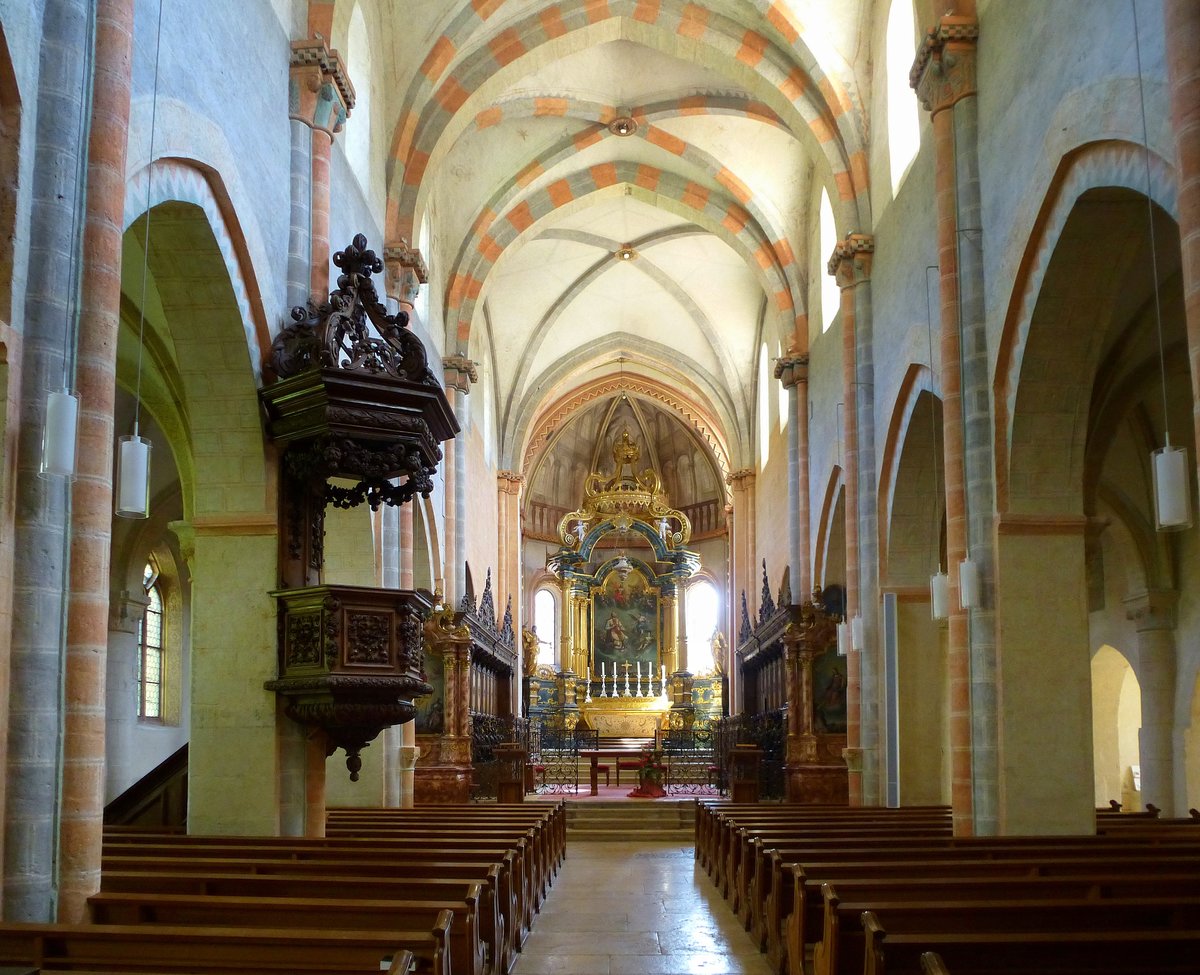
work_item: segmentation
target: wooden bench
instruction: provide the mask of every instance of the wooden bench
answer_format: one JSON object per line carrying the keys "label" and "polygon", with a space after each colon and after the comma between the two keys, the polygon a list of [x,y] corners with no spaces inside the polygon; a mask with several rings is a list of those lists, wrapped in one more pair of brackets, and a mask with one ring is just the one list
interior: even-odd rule
{"label": "wooden bench", "polygon": [[781,903],[776,916],[781,915],[779,942],[773,939],[767,953],[775,971],[797,972],[792,960],[804,958],[806,946],[816,941],[821,929],[823,905],[820,889],[821,882],[847,883],[857,879],[883,883],[905,884],[983,881],[994,885],[1008,882],[1030,883],[1038,879],[1070,878],[1079,881],[1094,878],[1097,883],[1115,883],[1114,877],[1128,877],[1131,882],[1146,875],[1161,879],[1165,887],[1178,885],[1188,894],[1200,875],[1200,857],[1147,862],[1135,859],[1086,858],[1072,855],[1058,858],[1036,856],[1024,859],[955,859],[878,862],[868,860],[824,863],[791,864],[786,867],[792,875],[792,884],[784,883],[779,891],[792,890],[790,901]]}
{"label": "wooden bench", "polygon": [[868,910],[862,917],[866,946],[862,975],[914,975],[931,970],[922,967],[922,956],[932,953],[939,957],[941,971],[956,975],[971,975],[976,972],[1023,972],[1029,975],[1119,975],[1136,972],[1140,975],[1173,975],[1195,971],[1196,958],[1200,956],[1200,930],[1108,931],[1104,930],[1020,933],[889,933],[879,918]]}
{"label": "wooden bench", "polygon": [[[412,952],[419,972],[448,973],[455,975],[484,975],[485,959],[478,929],[478,885],[466,901],[414,901],[350,899],[336,896],[279,897],[103,891],[87,899],[90,920],[95,924],[273,928],[277,929],[369,931],[395,935],[398,945]],[[418,942],[409,938],[409,931],[441,931],[440,936]]]}
{"label": "wooden bench", "polygon": [[180,837],[133,844],[105,841],[103,857],[134,856],[153,869],[153,861],[182,857],[278,859],[292,861],[412,861],[422,859],[509,863],[515,895],[520,938],[528,934],[534,912],[540,903],[534,892],[540,888],[524,838],[507,844],[493,839],[449,837],[423,833],[402,839],[312,838],[273,837]]}
{"label": "wooden bench", "polygon": [[866,945],[860,919],[864,912],[873,912],[889,933],[940,933],[1114,931],[1139,931],[1200,930],[1200,898],[1163,897],[1094,899],[1066,897],[998,901],[993,899],[934,901],[844,901],[832,884],[823,884],[824,914],[821,938],[813,951],[813,975],[858,975],[864,970]]}
{"label": "wooden bench", "polygon": [[366,895],[374,892],[373,884],[385,884],[390,891],[396,883],[450,880],[477,881],[484,885],[480,927],[481,940],[495,949],[495,968],[504,973],[510,968],[528,931],[513,883],[513,872],[502,862],[475,858],[445,859],[447,850],[430,852],[440,859],[420,860],[380,859],[320,859],[298,860],[276,857],[175,855],[171,856],[105,856],[102,862],[101,890],[161,889],[163,885],[177,883],[186,887],[224,883],[220,878],[243,878],[248,892],[260,878],[286,880],[313,885],[314,890],[324,884],[340,885],[350,897],[358,889]]}
{"label": "wooden bench", "polygon": [[[293,929],[127,925],[0,923],[0,965],[27,965],[44,972],[62,971],[184,973],[191,975],[263,975],[269,973],[335,975],[410,975],[414,964],[413,955],[399,943],[410,938],[424,949],[444,937],[450,918],[430,932],[300,931]],[[437,975],[450,975],[444,968]]]}

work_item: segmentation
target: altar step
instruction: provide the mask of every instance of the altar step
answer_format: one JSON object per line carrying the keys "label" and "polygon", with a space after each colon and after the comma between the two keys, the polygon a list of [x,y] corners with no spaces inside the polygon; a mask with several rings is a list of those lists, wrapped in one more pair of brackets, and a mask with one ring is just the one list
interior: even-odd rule
{"label": "altar step", "polygon": [[695,801],[690,797],[686,799],[628,800],[609,801],[592,799],[585,802],[566,802],[568,841],[620,841],[629,839],[650,840],[662,840],[690,844],[694,841]]}

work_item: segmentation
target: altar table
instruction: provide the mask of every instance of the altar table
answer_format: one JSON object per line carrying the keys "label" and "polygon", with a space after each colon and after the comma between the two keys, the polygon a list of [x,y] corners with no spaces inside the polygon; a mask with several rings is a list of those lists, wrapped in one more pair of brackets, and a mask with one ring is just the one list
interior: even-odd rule
{"label": "altar table", "polygon": [[[614,748],[603,748],[601,749],[580,749],[578,753],[580,757],[590,759],[590,795],[594,796],[598,795],[598,760],[602,758],[613,758],[619,761],[623,759],[643,759],[647,753],[644,749]],[[617,780],[619,784],[619,771],[618,770]]]}

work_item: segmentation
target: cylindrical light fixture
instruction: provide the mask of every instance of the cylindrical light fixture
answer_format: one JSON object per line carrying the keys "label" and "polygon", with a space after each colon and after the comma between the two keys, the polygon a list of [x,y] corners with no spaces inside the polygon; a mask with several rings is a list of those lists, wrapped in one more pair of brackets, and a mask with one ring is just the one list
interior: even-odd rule
{"label": "cylindrical light fixture", "polygon": [[1180,531],[1192,527],[1191,490],[1187,451],[1182,447],[1172,447],[1168,441],[1166,446],[1152,452],[1152,464],[1156,528],[1160,531]]}
{"label": "cylindrical light fixture", "polygon": [[860,652],[864,650],[865,645],[863,617],[860,615],[855,615],[851,620],[851,646],[853,650]]}
{"label": "cylindrical light fixture", "polygon": [[73,480],[76,474],[77,432],[78,424],[79,397],[65,388],[48,394],[39,473],[44,476],[66,476]]}
{"label": "cylindrical light fixture", "polygon": [[965,610],[977,608],[981,605],[981,587],[978,566],[969,557],[959,563],[960,605]]}
{"label": "cylindrical light fixture", "polygon": [[117,456],[117,486],[115,494],[115,514],[125,518],[140,519],[148,517],[149,510],[151,442],[135,434],[119,438]]}
{"label": "cylindrical light fixture", "polygon": [[851,640],[851,628],[849,622],[843,621],[837,625],[837,653],[841,656],[846,656],[850,648]]}
{"label": "cylindrical light fixture", "polygon": [[948,618],[949,610],[949,582],[947,574],[939,571],[930,577],[931,609],[931,617],[935,620],[944,620]]}

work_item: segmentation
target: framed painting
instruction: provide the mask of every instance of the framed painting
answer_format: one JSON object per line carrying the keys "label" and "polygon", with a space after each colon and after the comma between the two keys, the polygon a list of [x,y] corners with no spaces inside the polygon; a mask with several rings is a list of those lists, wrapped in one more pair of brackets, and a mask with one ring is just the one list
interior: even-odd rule
{"label": "framed painting", "polygon": [[846,659],[837,654],[835,647],[831,647],[813,660],[813,720],[815,732],[819,734],[845,734],[847,727],[847,694]]}
{"label": "framed painting", "polygon": [[656,674],[659,666],[659,650],[661,641],[660,600],[658,590],[649,584],[640,572],[633,571],[623,580],[615,573],[609,575],[604,586],[593,594],[592,668],[598,674],[602,662],[609,674],[624,672],[613,669],[624,663],[643,664],[643,672]]}

